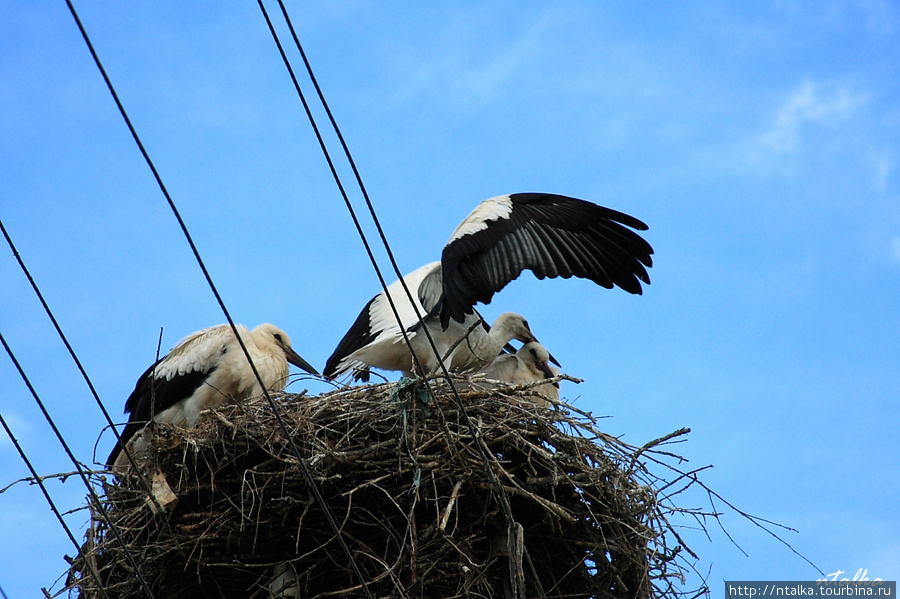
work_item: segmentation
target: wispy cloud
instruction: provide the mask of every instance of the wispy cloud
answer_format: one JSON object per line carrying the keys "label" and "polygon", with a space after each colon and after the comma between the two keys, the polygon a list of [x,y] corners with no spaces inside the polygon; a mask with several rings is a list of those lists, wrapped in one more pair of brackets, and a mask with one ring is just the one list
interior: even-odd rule
{"label": "wispy cloud", "polygon": [[897,22],[896,9],[889,0],[837,0],[830,3],[825,11],[833,25],[835,29],[845,30],[854,24],[859,23],[867,31],[876,35],[886,36],[891,34],[895,31]]}
{"label": "wispy cloud", "polygon": [[406,52],[401,48],[392,48],[394,60],[403,76],[398,77],[402,84],[395,82],[394,98],[405,101],[425,95],[442,98],[457,106],[492,98],[504,93],[504,87],[512,80],[543,62],[546,49],[546,37],[562,30],[575,17],[563,11],[547,10],[534,18],[529,24],[516,31],[515,36],[501,44],[492,43],[490,25],[500,26],[491,14],[451,19],[427,46],[429,50],[425,54]]}
{"label": "wispy cloud", "polygon": [[797,151],[801,144],[804,129],[813,125],[824,126],[832,126],[853,116],[857,109],[866,103],[867,99],[866,95],[844,87],[824,92],[812,81],[806,80],[790,94],[787,100],[777,111],[774,127],[761,136],[760,145],[777,153],[789,153]]}
{"label": "wispy cloud", "polygon": [[[22,441],[22,437],[28,437],[33,430],[33,428],[29,422],[14,412],[5,412],[3,417],[18,440]],[[6,433],[0,427],[0,450],[4,451],[7,450],[14,451],[14,447]]]}
{"label": "wispy cloud", "polygon": [[891,241],[891,248],[890,252],[891,258],[896,263],[900,264],[900,236],[895,236]]}
{"label": "wispy cloud", "polygon": [[890,177],[894,167],[894,162],[891,157],[883,152],[873,152],[872,159],[874,169],[873,184],[876,191],[880,193],[886,193]]}

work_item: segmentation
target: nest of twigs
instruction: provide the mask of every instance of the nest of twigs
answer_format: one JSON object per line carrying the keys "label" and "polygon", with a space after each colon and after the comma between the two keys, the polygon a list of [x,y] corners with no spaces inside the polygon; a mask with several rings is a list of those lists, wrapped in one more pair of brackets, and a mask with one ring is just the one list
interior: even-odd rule
{"label": "nest of twigs", "polygon": [[[354,388],[313,397],[285,394],[275,399],[293,446],[265,397],[214,411],[191,431],[156,425],[145,434],[150,450],[138,458],[142,475],[131,473],[106,484],[103,505],[92,505],[92,521],[82,553],[72,560],[68,587],[81,597],[236,598],[303,597],[559,597],[627,598],[672,596],[683,573],[677,558],[683,545],[665,519],[675,508],[661,506],[654,490],[663,484],[644,467],[644,448],[630,447],[596,430],[593,418],[568,406],[536,407],[527,389],[460,392],[464,411],[445,383],[407,384],[400,382]],[[297,448],[321,496],[317,498],[295,453]]]}

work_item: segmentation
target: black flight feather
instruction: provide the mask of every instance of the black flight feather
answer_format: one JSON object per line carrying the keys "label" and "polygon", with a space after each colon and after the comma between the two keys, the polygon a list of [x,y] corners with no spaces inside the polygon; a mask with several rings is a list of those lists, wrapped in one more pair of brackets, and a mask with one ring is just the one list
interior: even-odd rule
{"label": "black flight feather", "polygon": [[463,236],[447,244],[442,253],[443,283],[443,298],[441,310],[441,324],[446,328],[451,318],[461,322],[477,302],[488,304],[493,295],[519,276],[523,270],[531,270],[538,278],[573,277],[586,278],[606,288],[617,286],[632,294],[642,294],[641,283],[649,284],[648,267],[652,266],[652,247],[633,230],[647,230],[646,224],[629,215],[582,200],[553,194],[523,193],[509,195],[513,208],[507,217],[486,222],[484,229]]}

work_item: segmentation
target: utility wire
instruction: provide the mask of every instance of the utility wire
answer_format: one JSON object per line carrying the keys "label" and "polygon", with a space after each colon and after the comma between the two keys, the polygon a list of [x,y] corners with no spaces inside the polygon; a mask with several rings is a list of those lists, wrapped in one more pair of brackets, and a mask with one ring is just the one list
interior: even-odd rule
{"label": "utility wire", "polygon": [[[395,260],[388,241],[384,233],[348,148],[319,86],[288,14],[283,3],[279,0],[280,7],[315,88],[348,158],[395,271],[434,353],[451,388],[471,435],[477,442],[485,469],[491,479],[499,498],[504,515],[510,528],[516,527],[516,523],[506,493],[492,468],[482,440],[470,419],[455,385],[439,351],[424,323],[424,317],[419,311]],[[423,367],[410,342],[406,329],[399,315],[393,298],[387,290],[387,285],[345,190],[294,72],[262,1],[258,0],[258,3],[290,76],[337,185],[380,282],[404,340],[421,372]]]}
{"label": "utility wire", "polygon": [[145,593],[150,599],[154,599],[154,595],[146,581],[140,572],[136,560],[129,550],[127,545],[117,526],[112,520],[77,458],[71,450],[24,371],[1,332],[0,341],[40,409],[64,450],[74,465],[78,474],[88,491],[97,508],[108,525],[116,540],[122,547],[129,565],[133,570],[135,576],[139,581]]}
{"label": "utility wire", "polygon": [[[320,87],[287,11],[282,0],[278,0],[283,15],[321,103],[340,142],[350,165],[392,266],[416,315],[419,325],[429,342],[431,348],[461,407],[461,400],[444,361],[444,357],[439,351],[424,321],[424,317],[419,311],[412,294],[395,259],[394,255],[352,156],[350,151]],[[393,298],[387,291],[387,286],[364,233],[337,173],[306,100],[263,5],[262,0],[258,0],[283,59],[306,111],[308,117],[338,186],[379,279],[404,339],[417,364],[422,372],[422,366],[410,342],[406,329],[397,312]]]}
{"label": "utility wire", "polygon": [[[135,472],[140,471],[130,451],[119,434],[108,412],[102,402],[86,371],[64,333],[23,260],[1,220],[0,221],[0,229],[20,267],[31,285],[45,311],[80,372],[96,402]],[[150,501],[154,503],[158,513],[164,512],[157,498],[153,493],[149,483],[144,477],[138,475]],[[167,519],[163,518],[164,525],[171,534],[179,550],[183,551]]]}
{"label": "utility wire", "polygon": [[[461,407],[462,403],[448,370],[444,363],[444,357],[439,351],[424,321],[426,315],[421,314],[410,290],[397,263],[351,153],[320,87],[285,6],[282,0],[278,0],[283,16],[321,103],[340,142],[352,170],[393,268],[431,348]],[[377,274],[402,336],[421,373],[425,371],[410,341],[406,327],[402,321],[396,308],[394,299],[387,289],[387,285],[371,249],[367,238],[360,225],[354,209],[350,202],[325,144],[289,61],[267,14],[261,0],[257,0],[261,8],[306,112],[341,194],[355,224],[373,267]]]}
{"label": "utility wire", "polygon": [[270,395],[222,299],[177,208],[126,112],[109,78],[71,1],[66,0],[67,5],[96,64],[132,136],[173,212],[207,282],[234,333],[237,340],[248,361],[255,376],[302,470],[304,477],[316,500],[323,510],[338,541],[367,596],[373,598],[366,584],[363,574],[345,541],[335,518],[320,491],[307,464],[295,443],[274,401]]}
{"label": "utility wire", "polygon": [[121,442],[121,438],[108,412],[102,402],[86,371],[77,356],[75,352],[62,330],[58,322],[18,251],[1,219],[0,222],[0,229],[14,256],[51,321],[86,383],[97,404],[111,428],[117,440]]}
{"label": "utility wire", "polygon": [[[43,478],[39,476],[26,454],[0,412],[0,423],[16,449],[32,476],[32,478],[39,486],[52,511],[69,538],[77,550],[78,554],[82,554],[82,549],[71,530],[65,521],[52,499],[43,481]],[[100,582],[100,578],[98,573],[95,569],[93,562],[85,557],[85,562],[88,566],[91,574],[97,584],[98,588],[102,590],[104,596],[107,596],[105,589]],[[6,595],[0,587],[0,591],[5,599]]]}
{"label": "utility wire", "polygon": [[[308,119],[332,174],[334,180],[339,190],[379,281],[405,343],[408,348],[419,371],[424,370],[423,366],[411,344],[407,331],[401,319],[393,297],[387,291],[388,286],[375,257],[355,211],[351,203],[307,101],[283,47],[262,0],[258,0],[259,5],[277,47],[294,85],[296,91],[302,103]],[[299,42],[282,3],[282,10],[294,38],[299,48]],[[418,319],[422,323],[422,317],[407,290],[407,294]],[[402,281],[399,269],[391,258],[395,270]],[[327,104],[322,103],[328,111]]]}
{"label": "utility wire", "polygon": [[[411,293],[396,262],[394,256],[350,151],[320,87],[284,4],[282,0],[277,1],[315,89],[348,160],[394,270],[416,314],[422,329],[451,389],[471,435],[475,439],[480,452],[484,467],[493,484],[507,523],[511,530],[517,527],[507,494],[491,465],[496,458],[490,455],[468,414],[447,367],[414,301]],[[418,359],[410,344],[402,323],[376,263],[361,228],[357,225],[358,232],[361,236],[390,303],[405,341],[417,363]],[[316,125],[287,59],[282,50],[282,56],[288,68],[317,136],[324,148]],[[357,219],[339,181],[338,185],[356,224]],[[543,595],[539,580],[535,576],[535,582],[541,595]],[[331,160],[326,151],[326,157],[331,167]],[[336,172],[332,165],[332,172],[337,180]],[[533,566],[528,556],[529,565],[533,572]],[[262,0],[257,0],[264,11]],[[275,37],[274,29],[270,25],[270,29]],[[276,37],[276,41],[281,51],[281,46]]]}
{"label": "utility wire", "polygon": [[[296,47],[304,63],[306,70],[345,154],[377,230],[394,271],[402,286],[422,328],[426,330],[426,336],[431,339],[430,334],[424,324],[424,316],[420,313],[396,260],[376,213],[353,157],[320,87],[285,6],[282,0],[277,0]],[[378,267],[370,253],[370,257],[382,283],[389,301],[393,307],[393,300],[388,293]],[[432,347],[439,362],[444,359],[431,342]],[[368,243],[362,230],[357,226],[365,244],[368,250]],[[356,216],[348,201],[348,206],[356,223]],[[312,122],[313,127],[321,142],[316,124]],[[399,326],[402,331],[404,326],[397,316]],[[415,355],[412,347],[407,340],[410,351]],[[305,107],[306,102],[297,86]],[[307,108],[308,117],[313,121],[311,114]],[[346,193],[344,195],[345,202],[347,202]],[[293,70],[289,67],[293,78]],[[331,166],[331,158],[327,159]],[[337,179],[336,172],[331,168]]]}

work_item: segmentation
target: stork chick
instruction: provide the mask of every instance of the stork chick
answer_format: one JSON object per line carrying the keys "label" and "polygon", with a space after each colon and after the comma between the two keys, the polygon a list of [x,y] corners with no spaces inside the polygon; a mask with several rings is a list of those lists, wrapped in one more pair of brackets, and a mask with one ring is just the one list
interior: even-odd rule
{"label": "stork chick", "polygon": [[[489,366],[481,371],[485,379],[504,382],[515,385],[523,385],[551,378],[557,375],[559,370],[550,365],[551,355],[544,346],[536,342],[525,343],[515,354],[504,354],[499,357]],[[541,395],[555,401],[559,401],[559,386],[558,382],[537,385],[534,390]],[[552,403],[534,398],[536,404],[545,407],[550,407]]]}

